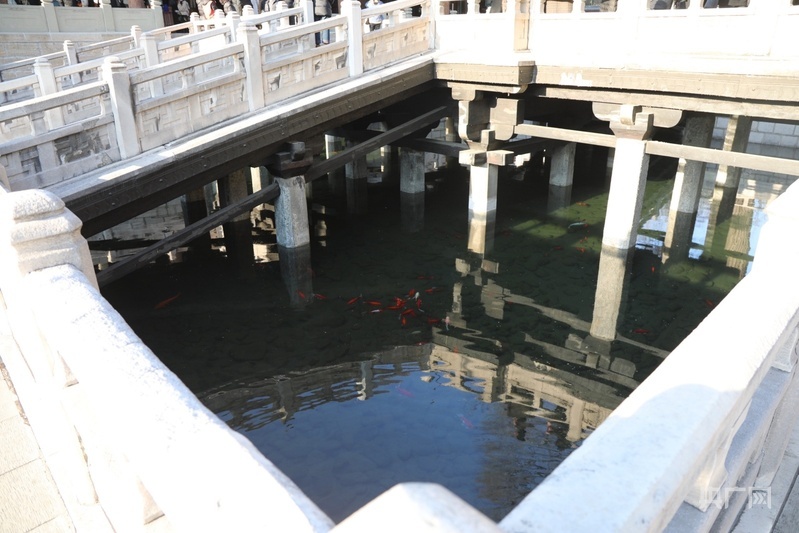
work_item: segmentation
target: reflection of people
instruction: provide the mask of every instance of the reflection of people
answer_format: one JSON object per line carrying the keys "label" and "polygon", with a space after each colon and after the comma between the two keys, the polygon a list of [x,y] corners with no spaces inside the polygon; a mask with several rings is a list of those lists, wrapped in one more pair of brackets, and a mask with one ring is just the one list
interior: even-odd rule
{"label": "reflection of people", "polygon": [[[385,14],[380,14],[376,15],[371,15],[368,19],[369,32],[374,31],[380,28],[385,17]],[[376,7],[383,4],[381,0],[367,0],[365,7],[368,8]]]}

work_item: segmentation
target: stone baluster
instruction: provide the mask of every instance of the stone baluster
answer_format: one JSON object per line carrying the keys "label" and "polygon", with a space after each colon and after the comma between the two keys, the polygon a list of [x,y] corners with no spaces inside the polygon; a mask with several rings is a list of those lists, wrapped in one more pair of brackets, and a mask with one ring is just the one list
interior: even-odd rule
{"label": "stone baluster", "polygon": [[[35,60],[33,67],[39,84],[41,96],[56,94],[59,90],[52,64],[46,58],[40,57]],[[62,108],[59,106],[45,112],[46,121],[50,130],[61,127],[65,125]]]}
{"label": "stone baluster", "polygon": [[242,13],[241,17],[243,21],[244,20],[250,17],[254,16],[255,12],[253,6],[249,5],[245,5],[242,9]]}
{"label": "stone baluster", "polygon": [[125,159],[137,155],[141,152],[134,112],[130,79],[125,64],[117,57],[113,56],[106,59],[102,69],[103,80],[108,83],[110,100],[114,117],[114,126],[121,158]]}
{"label": "stone baluster", "polygon": [[347,62],[349,69],[349,76],[356,76],[363,73],[363,23],[361,15],[361,4],[357,1],[350,1],[342,4],[342,11],[348,18],[347,26],[348,52]]}
{"label": "stone baluster", "polygon": [[308,24],[314,22],[314,6],[312,0],[307,0],[302,3],[303,13],[303,23]]}
{"label": "stone baluster", "polygon": [[141,27],[137,25],[133,25],[130,30],[131,36],[133,40],[133,44],[132,48],[139,48],[141,45],[141,41],[142,31]]}
{"label": "stone baluster", "polygon": [[[467,15],[476,16],[480,14],[480,0],[466,0],[467,6]],[[497,0],[495,1],[501,1]]]}
{"label": "stone baluster", "polygon": [[60,31],[54,5],[53,0],[42,0],[41,6],[44,11],[44,16],[48,33],[56,33]]}
{"label": "stone baluster", "polygon": [[[67,64],[70,65],[77,65],[79,61],[76,47],[74,42],[70,40],[65,40],[63,45]],[[82,81],[82,73],[78,72],[70,76],[71,83],[73,87],[79,85]]]}
{"label": "stone baluster", "polygon": [[265,104],[264,80],[260,39],[257,26],[246,21],[238,26],[237,40],[243,44],[244,48],[244,66],[246,73],[246,82],[247,98],[250,112],[252,111],[263,108]]}
{"label": "stone baluster", "polygon": [[[110,0],[100,0],[100,7],[103,18],[104,25],[107,32],[113,32],[117,31],[115,25],[114,17]],[[88,5],[88,2],[85,3]]]}
{"label": "stone baluster", "polygon": [[[158,44],[153,34],[148,32],[142,35],[141,41],[144,52],[146,67],[151,67],[160,64],[160,58],[158,50]],[[149,82],[151,99],[164,95],[164,92],[162,80],[159,78]]]}
{"label": "stone baluster", "polygon": [[[277,25],[276,29],[284,29],[290,27],[290,17],[286,16],[287,17],[282,17],[277,21]],[[288,10],[288,4],[282,0],[276,3],[276,12],[282,12]]]}
{"label": "stone baluster", "polygon": [[235,12],[229,12],[225,17],[225,24],[228,29],[227,43],[235,42],[237,38],[237,31],[240,21],[240,15]]}

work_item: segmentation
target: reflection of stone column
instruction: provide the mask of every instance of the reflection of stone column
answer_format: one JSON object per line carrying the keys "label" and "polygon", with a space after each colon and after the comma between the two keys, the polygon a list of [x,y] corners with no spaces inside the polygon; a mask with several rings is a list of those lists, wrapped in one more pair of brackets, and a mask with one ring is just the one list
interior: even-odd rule
{"label": "reflection of stone column", "polygon": [[553,211],[566,206],[570,204],[573,179],[576,147],[576,143],[569,143],[557,147],[553,149],[550,167],[548,206],[548,211]]}
{"label": "reflection of stone column", "polygon": [[358,382],[359,388],[357,399],[361,400],[365,400],[372,396],[372,392],[374,387],[373,382],[373,367],[372,369],[373,362],[370,360],[366,361],[362,361],[360,364],[361,380]]}
{"label": "reflection of stone column", "polygon": [[[254,262],[253,250],[252,227],[249,211],[223,224],[227,258],[234,260],[236,265],[245,269]],[[224,179],[219,181],[220,206],[223,207],[236,203],[249,195],[248,184],[250,177],[245,169],[240,169],[230,174]]]}
{"label": "reflection of stone column", "polygon": [[424,164],[424,153],[414,150],[400,149],[400,181],[401,203],[401,214],[402,226],[405,231],[412,232],[420,231],[424,226],[425,171]]}
{"label": "reflection of stone column", "polygon": [[586,401],[574,398],[571,405],[568,409],[566,414],[567,418],[568,430],[566,436],[567,440],[571,442],[576,442],[582,438],[582,428],[583,416],[585,409]]}
{"label": "reflection of stone column", "polygon": [[[692,236],[701,193],[705,167],[705,162],[687,160],[680,158],[674,184],[669,214],[668,226],[664,242],[663,263],[670,259],[686,259],[692,243]],[[683,137],[683,144],[688,146],[709,147],[711,140],[714,122],[714,116],[693,114],[687,117]]]}
{"label": "reflection of stone column", "polygon": [[610,126],[616,136],[616,145],[613,170],[602,242],[602,249],[591,331],[591,335],[603,339],[614,340],[623,291],[625,267],[628,255],[635,242],[645,187],[649,157],[645,151],[646,141],[651,135],[653,124],[653,115],[639,112],[635,106],[621,106],[619,114],[612,116]]}
{"label": "reflection of stone column", "polygon": [[[718,248],[717,252],[723,255],[723,247],[726,242],[726,235],[721,235],[717,239],[716,232],[720,225],[731,218],[740,182],[741,168],[724,165],[719,165],[717,173],[711,208],[711,213],[708,225],[708,232],[705,242],[706,249]],[[745,152],[751,128],[752,119],[748,117],[730,117],[726,131],[723,146],[723,151]]]}
{"label": "reflection of stone column", "polygon": [[725,244],[725,251],[728,252],[726,259],[726,266],[733,268],[739,272],[739,280],[745,276],[749,262],[748,258],[751,246],[750,242],[753,214],[753,210],[745,205],[736,205],[734,207]]}

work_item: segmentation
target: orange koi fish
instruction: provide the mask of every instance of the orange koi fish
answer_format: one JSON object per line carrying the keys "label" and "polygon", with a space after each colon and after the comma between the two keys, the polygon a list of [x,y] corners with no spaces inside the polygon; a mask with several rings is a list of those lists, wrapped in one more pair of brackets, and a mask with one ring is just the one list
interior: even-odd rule
{"label": "orange koi fish", "polygon": [[371,301],[366,301],[367,304],[371,306],[378,307],[382,306],[382,303],[379,301],[369,300]]}
{"label": "orange koi fish", "polygon": [[416,304],[417,309],[420,309],[422,305],[422,301],[421,299],[417,299]]}
{"label": "orange koi fish", "polygon": [[398,297],[394,297],[395,305],[399,306],[403,306],[406,302],[407,301],[403,299]]}
{"label": "orange koi fish", "polygon": [[401,316],[405,316],[409,315],[412,316],[416,316],[416,314],[414,310],[412,309],[407,309],[403,311],[402,310]]}
{"label": "orange koi fish", "polygon": [[715,303],[711,300],[707,299],[704,299],[704,302],[707,307],[711,308],[715,307]]}
{"label": "orange koi fish", "polygon": [[577,202],[578,207],[579,206],[582,206],[587,207],[591,205],[585,202]]}
{"label": "orange koi fish", "polygon": [[650,330],[642,328],[637,328],[633,330],[634,335],[635,334],[639,334],[646,335],[651,333]]}
{"label": "orange koi fish", "polygon": [[412,297],[416,294],[416,290],[415,289],[411,289],[408,293],[408,297]]}
{"label": "orange koi fish", "polygon": [[439,324],[441,321],[441,319],[437,318],[428,318],[427,321],[428,325],[432,325]]}
{"label": "orange koi fish", "polygon": [[315,293],[313,295],[316,299],[321,300],[327,300],[327,297],[321,294]]}
{"label": "orange koi fish", "polygon": [[445,289],[438,287],[432,287],[430,288],[425,290],[426,293],[431,294],[437,292],[443,291]]}
{"label": "orange koi fish", "polygon": [[351,299],[347,302],[347,305],[352,305],[358,301],[358,300],[362,297],[358,296]]}
{"label": "orange koi fish", "polygon": [[177,293],[177,294],[160,302],[154,306],[154,309],[162,309],[179,298],[181,294],[182,293]]}
{"label": "orange koi fish", "polygon": [[403,327],[407,325],[407,321],[405,317],[406,316],[401,316],[400,319],[401,324]]}
{"label": "orange koi fish", "polygon": [[403,305],[401,305],[397,304],[397,305],[388,306],[384,309],[389,310],[397,310],[402,309]]}
{"label": "orange koi fish", "polygon": [[306,300],[306,295],[300,290],[298,290],[297,293],[302,300]]}

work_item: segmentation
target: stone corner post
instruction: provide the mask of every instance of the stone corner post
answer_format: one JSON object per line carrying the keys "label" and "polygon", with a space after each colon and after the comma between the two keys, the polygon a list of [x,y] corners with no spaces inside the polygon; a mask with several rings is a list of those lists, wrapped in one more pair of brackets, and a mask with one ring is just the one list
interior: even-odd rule
{"label": "stone corner post", "polygon": [[102,67],[103,80],[108,84],[111,104],[114,115],[114,123],[117,142],[120,149],[120,156],[124,159],[137,155],[141,152],[133,107],[130,79],[125,64],[117,57],[113,56],[106,59]]}
{"label": "stone corner post", "polygon": [[44,11],[44,15],[48,33],[56,33],[60,31],[54,5],[53,0],[42,0],[41,6]]}
{"label": "stone corner post", "polygon": [[237,40],[243,44],[244,48],[244,64],[246,75],[246,86],[248,103],[250,112],[263,108],[265,104],[264,83],[261,56],[260,38],[258,32],[258,27],[245,21],[239,25],[237,33]]}
{"label": "stone corner post", "polygon": [[361,6],[359,1],[348,1],[342,7],[342,13],[346,14],[348,21],[347,26],[348,56],[347,60],[349,68],[349,74],[351,77],[360,75],[364,72],[363,65],[363,25],[361,15]]}

